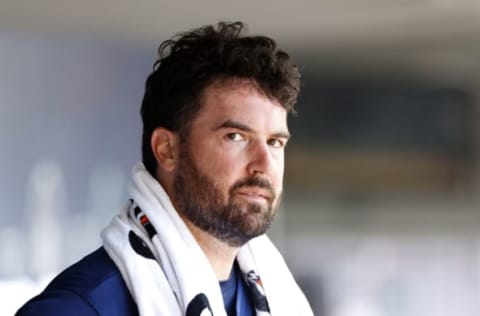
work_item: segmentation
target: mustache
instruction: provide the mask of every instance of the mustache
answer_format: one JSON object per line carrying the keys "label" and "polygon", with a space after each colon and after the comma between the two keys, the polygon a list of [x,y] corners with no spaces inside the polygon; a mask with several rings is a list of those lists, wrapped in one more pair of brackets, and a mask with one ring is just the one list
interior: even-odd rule
{"label": "mustache", "polygon": [[266,190],[270,195],[270,197],[272,201],[275,199],[276,195],[274,190],[273,187],[269,181],[263,178],[259,177],[251,177],[246,179],[240,180],[234,183],[230,190],[230,193],[232,193],[236,190],[243,187],[257,187]]}

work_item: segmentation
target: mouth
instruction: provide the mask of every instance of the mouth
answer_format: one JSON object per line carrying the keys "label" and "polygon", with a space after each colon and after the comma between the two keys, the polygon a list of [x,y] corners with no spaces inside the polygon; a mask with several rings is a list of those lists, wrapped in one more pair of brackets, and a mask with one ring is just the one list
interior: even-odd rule
{"label": "mouth", "polygon": [[273,195],[267,190],[261,188],[251,187],[246,187],[236,191],[235,194],[242,197],[250,200],[261,201],[265,201],[269,203],[271,203],[273,199]]}

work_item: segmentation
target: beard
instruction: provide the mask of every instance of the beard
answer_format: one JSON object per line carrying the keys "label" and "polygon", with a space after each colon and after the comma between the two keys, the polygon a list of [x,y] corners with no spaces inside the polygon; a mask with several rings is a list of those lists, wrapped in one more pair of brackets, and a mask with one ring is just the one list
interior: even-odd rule
{"label": "beard", "polygon": [[[275,213],[275,209],[273,203],[276,199],[275,191],[269,181],[258,176],[251,177],[237,181],[229,188],[227,201],[225,201],[224,194],[207,175],[201,173],[195,165],[187,149],[188,145],[183,145],[179,163],[178,172],[174,180],[174,192],[177,211],[202,230],[232,247],[240,247],[253,238],[265,233],[272,223]],[[269,192],[270,198],[264,203],[249,202],[244,200],[235,201],[235,193],[239,188],[254,187],[261,188]]]}

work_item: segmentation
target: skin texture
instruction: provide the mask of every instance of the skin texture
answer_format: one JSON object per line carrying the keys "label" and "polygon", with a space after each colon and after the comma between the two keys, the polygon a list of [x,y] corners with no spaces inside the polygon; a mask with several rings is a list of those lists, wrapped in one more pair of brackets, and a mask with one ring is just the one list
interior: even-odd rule
{"label": "skin texture", "polygon": [[256,88],[249,80],[234,79],[224,82],[215,82],[204,90],[202,101],[202,107],[192,122],[189,131],[183,136],[160,127],[152,134],[152,146],[159,166],[157,176],[171,198],[176,208],[210,261],[220,280],[227,278],[239,247],[252,238],[264,233],[269,227],[279,203],[282,190],[284,163],[284,149],[289,137],[287,125],[287,112],[274,100],[270,99]]}

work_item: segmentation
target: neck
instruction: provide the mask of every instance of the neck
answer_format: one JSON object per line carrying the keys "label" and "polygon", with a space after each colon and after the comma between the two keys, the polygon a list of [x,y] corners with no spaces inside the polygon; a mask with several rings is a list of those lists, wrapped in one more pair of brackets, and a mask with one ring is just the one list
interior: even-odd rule
{"label": "neck", "polygon": [[182,216],[183,219],[190,231],[207,257],[213,269],[218,280],[221,281],[227,280],[230,275],[236,255],[238,254],[239,248],[229,246],[229,245],[217,239],[199,228]]}

